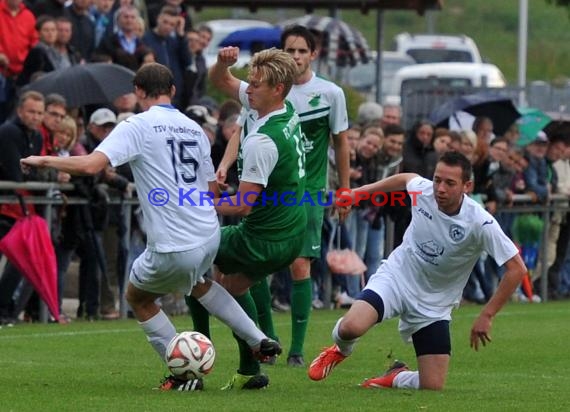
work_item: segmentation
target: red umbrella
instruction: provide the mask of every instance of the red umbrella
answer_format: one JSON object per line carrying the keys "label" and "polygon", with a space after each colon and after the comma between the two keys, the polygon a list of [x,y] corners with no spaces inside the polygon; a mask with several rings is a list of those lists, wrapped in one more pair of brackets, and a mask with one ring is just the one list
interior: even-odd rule
{"label": "red umbrella", "polygon": [[54,318],[59,321],[59,310],[57,284],[57,266],[55,254],[47,222],[42,218],[36,215],[29,215],[18,220],[11,229],[0,241],[0,250],[8,259],[32,285],[41,298],[45,302]]}

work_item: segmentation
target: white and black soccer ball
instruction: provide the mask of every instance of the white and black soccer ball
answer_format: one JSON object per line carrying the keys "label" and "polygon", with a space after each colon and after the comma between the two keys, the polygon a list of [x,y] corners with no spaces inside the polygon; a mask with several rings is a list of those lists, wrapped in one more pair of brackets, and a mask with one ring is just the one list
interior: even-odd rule
{"label": "white and black soccer ball", "polygon": [[201,333],[194,331],[186,331],[178,334],[172,339],[167,348],[165,358],[166,363],[172,375],[178,378],[187,380],[199,378],[210,373],[213,367],[215,359],[215,349],[210,339]]}

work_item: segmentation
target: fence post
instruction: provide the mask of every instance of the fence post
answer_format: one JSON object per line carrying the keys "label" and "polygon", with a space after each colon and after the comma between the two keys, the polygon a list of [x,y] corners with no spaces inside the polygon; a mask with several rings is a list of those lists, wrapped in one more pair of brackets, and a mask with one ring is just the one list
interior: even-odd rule
{"label": "fence post", "polygon": [[124,194],[125,198],[125,202],[122,206],[124,211],[125,229],[126,234],[125,239],[125,248],[127,252],[125,268],[125,272],[123,276],[123,283],[119,299],[120,305],[120,317],[123,319],[127,319],[128,315],[128,306],[125,295],[128,287],[130,270],[129,263],[129,255],[131,231],[132,206],[131,202],[132,198],[132,193],[128,191]]}
{"label": "fence post", "polygon": [[548,235],[550,228],[550,207],[552,200],[550,200],[548,204],[541,214],[544,223],[540,249],[541,271],[540,275],[541,295],[542,302],[546,302],[548,298],[548,258],[547,254],[548,254],[547,248],[548,244]]}

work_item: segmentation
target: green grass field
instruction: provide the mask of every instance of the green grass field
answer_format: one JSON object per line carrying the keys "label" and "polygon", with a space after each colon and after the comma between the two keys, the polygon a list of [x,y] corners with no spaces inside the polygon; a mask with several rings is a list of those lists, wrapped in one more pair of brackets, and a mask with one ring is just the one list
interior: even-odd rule
{"label": "green grass field", "polygon": [[[275,365],[263,368],[271,378],[270,388],[260,391],[223,392],[219,390],[237,366],[237,349],[229,330],[215,320],[212,331],[218,357],[213,371],[205,380],[206,390],[199,393],[160,392],[153,389],[166,371],[134,320],[90,323],[77,322],[67,325],[20,325],[0,330],[0,411],[166,411],[181,410],[204,411],[465,411],[568,411],[570,407],[570,327],[570,303],[531,304],[509,304],[495,320],[491,345],[477,353],[469,348],[468,336],[471,324],[481,307],[467,306],[455,311],[452,326],[453,355],[446,389],[442,392],[391,390],[368,390],[357,387],[359,382],[384,370],[393,358],[405,360],[415,367],[413,347],[402,343],[397,332],[397,323],[393,320],[372,330],[358,345],[354,355],[341,364],[326,381],[313,382],[308,379],[305,370],[288,368],[283,357]],[[306,360],[310,361],[326,345],[330,345],[330,331],[342,311],[314,311],[306,344]],[[289,343],[289,314],[275,314],[275,322],[285,349]],[[190,317],[178,317],[174,319],[178,330],[191,329]]]}

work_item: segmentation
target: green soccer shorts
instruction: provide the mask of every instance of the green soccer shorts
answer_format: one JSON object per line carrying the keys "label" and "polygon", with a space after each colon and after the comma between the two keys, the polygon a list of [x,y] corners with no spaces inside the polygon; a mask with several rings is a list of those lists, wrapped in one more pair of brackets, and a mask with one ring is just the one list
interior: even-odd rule
{"label": "green soccer shorts", "polygon": [[303,245],[299,254],[300,257],[313,258],[320,258],[321,254],[321,238],[325,207],[317,203],[317,194],[311,194],[315,204],[313,205],[306,203],[304,203],[307,215],[307,227],[303,241]]}
{"label": "green soccer shorts", "polygon": [[222,227],[220,247],[214,262],[224,274],[228,275],[242,273],[256,282],[290,265],[299,255],[303,243],[304,233],[278,241],[272,241],[251,236],[245,233],[241,224]]}

